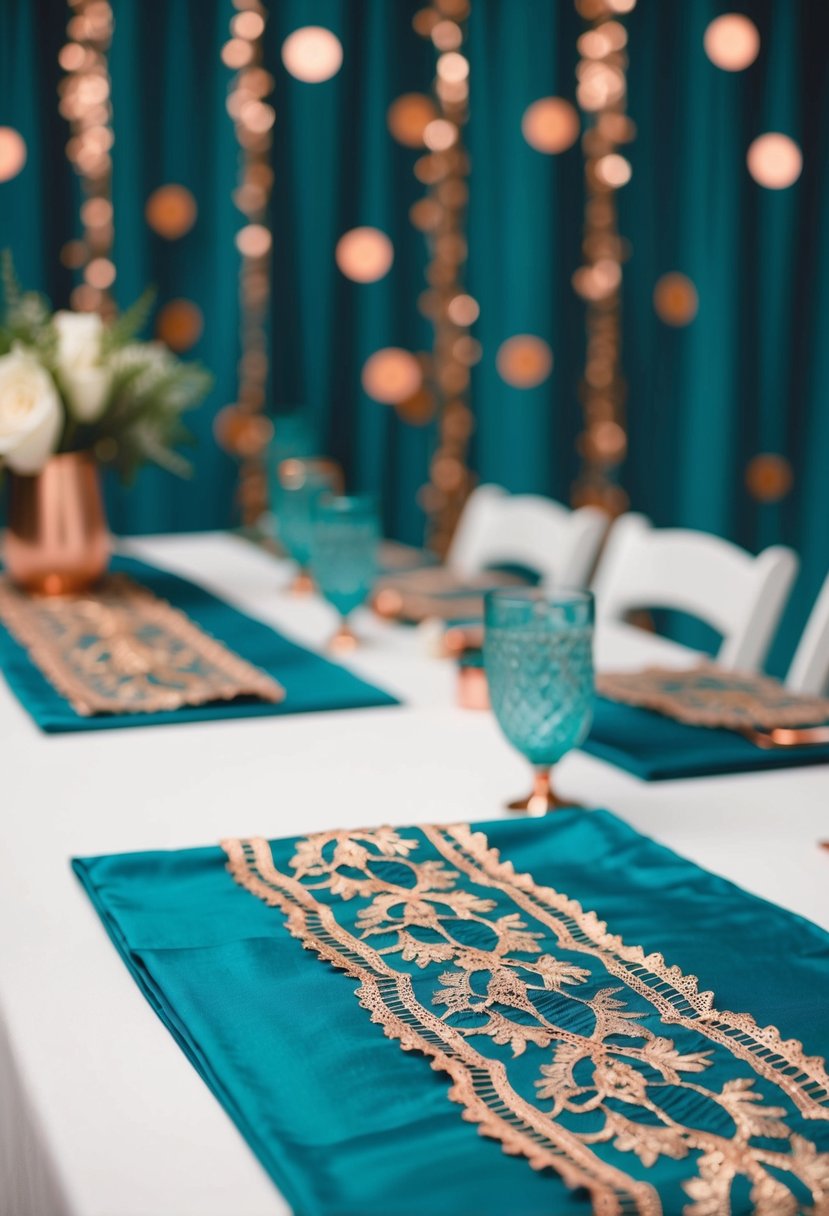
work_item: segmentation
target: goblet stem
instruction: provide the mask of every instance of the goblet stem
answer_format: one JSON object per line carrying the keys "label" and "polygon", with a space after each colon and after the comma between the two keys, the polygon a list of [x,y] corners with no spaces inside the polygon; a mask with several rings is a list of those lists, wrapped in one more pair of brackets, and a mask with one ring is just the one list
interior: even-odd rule
{"label": "goblet stem", "polygon": [[329,644],[329,650],[335,653],[348,653],[353,651],[358,645],[358,638],[352,630],[349,625],[346,617],[342,617],[337,631],[332,638]]}
{"label": "goblet stem", "polygon": [[536,767],[533,791],[526,797],[509,803],[507,809],[514,811],[525,812],[532,816],[540,816],[560,807],[578,805],[571,800],[566,800],[559,798],[552,788],[551,781],[552,766]]}
{"label": "goblet stem", "polygon": [[290,588],[291,593],[297,595],[307,595],[312,593],[315,589],[315,585],[311,574],[305,568],[300,568],[293,581]]}

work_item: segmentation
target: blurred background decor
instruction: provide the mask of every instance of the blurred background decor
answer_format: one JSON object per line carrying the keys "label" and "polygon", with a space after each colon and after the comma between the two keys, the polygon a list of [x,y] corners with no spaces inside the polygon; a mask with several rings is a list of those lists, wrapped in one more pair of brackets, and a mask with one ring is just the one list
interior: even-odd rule
{"label": "blurred background decor", "polygon": [[[460,55],[468,65],[463,220],[467,257],[455,286],[480,311],[462,333],[470,380],[452,465],[437,467],[450,486],[469,478],[570,501],[582,459],[594,453],[635,508],[659,524],[707,529],[756,551],[780,540],[800,550],[802,569],[771,663],[782,671],[825,573],[829,485],[825,476],[829,237],[820,223],[827,191],[829,120],[825,58],[829,18],[822,3],[742,0],[736,13],[711,0],[666,5],[654,0],[511,1],[295,0],[235,7],[226,0],[118,0],[111,30],[105,0],[73,5],[36,0],[0,8],[0,225],[12,238],[20,275],[63,307],[84,283],[124,307],[150,280],[158,285],[157,333],[180,353],[203,358],[216,372],[216,387],[195,423],[194,484],[185,486],[152,469],[141,474],[135,496],[108,489],[109,513],[116,531],[139,532],[223,527],[240,520],[236,461],[212,439],[216,415],[229,402],[239,403],[240,235],[249,224],[265,226],[271,246],[250,252],[265,285],[258,320],[270,361],[256,360],[258,415],[278,427],[297,402],[317,448],[344,466],[349,489],[378,496],[386,535],[421,544],[447,415],[420,395],[434,327],[416,308],[433,257],[411,230],[410,210],[423,201],[412,161],[438,154],[424,143],[429,122],[446,121],[433,88],[439,55]],[[613,67],[614,54],[625,55],[625,121],[635,124],[635,140],[611,151],[630,167],[613,180],[618,216],[622,346],[612,376],[628,385],[625,413],[600,418],[601,439],[584,426],[579,384],[586,375],[585,311],[572,279],[584,266],[585,165],[578,142],[604,113],[583,104],[584,62]],[[275,188],[256,213],[240,208],[238,123],[227,108],[246,69],[262,67],[274,87],[247,99],[264,130]],[[111,175],[88,197],[65,155],[81,118],[65,118],[67,83],[91,63],[102,110],[93,129],[112,132]],[[389,410],[370,394],[372,371],[391,402]],[[94,221],[111,242],[92,249],[88,225]],[[614,27],[604,57],[595,38],[602,25]],[[402,351],[380,370],[371,358]],[[259,449],[270,429],[256,422]]]}
{"label": "blurred background decor", "polygon": [[265,10],[256,5],[243,7],[230,18],[230,39],[222,47],[221,58],[224,65],[238,70],[228,89],[227,110],[234,123],[239,149],[239,182],[232,198],[247,222],[236,234],[235,243],[240,255],[239,284],[239,342],[238,385],[235,403],[218,413],[214,433],[221,444],[241,462],[237,504],[244,524],[254,527],[268,507],[268,487],[265,451],[274,431],[266,413],[269,369],[267,320],[269,313],[272,235],[268,225],[269,201],[275,175],[270,162],[275,111],[267,100],[274,87],[274,78],[263,66],[263,38],[266,22]]}
{"label": "blurred background decor", "polygon": [[66,146],[66,154],[79,179],[83,200],[80,207],[82,238],[68,242],[63,251],[63,260],[73,269],[83,271],[82,281],[72,290],[70,301],[73,307],[111,316],[116,308],[110,290],[117,275],[111,256],[114,230],[111,190],[113,132],[112,123],[111,88],[107,60],[114,25],[112,9],[93,0],[79,0],[68,9],[67,39],[58,56],[58,63],[66,74],[58,83],[59,113],[69,123],[70,137]]}
{"label": "blurred background decor", "polygon": [[626,455],[625,406],[626,390],[622,366],[622,265],[630,256],[629,244],[618,235],[616,193],[631,180],[631,163],[621,151],[634,139],[636,128],[626,115],[627,30],[618,17],[634,8],[630,3],[600,4],[590,0],[578,0],[576,7],[589,26],[576,43],[581,57],[576,68],[578,104],[586,117],[582,142],[585,164],[585,218],[583,244],[584,264],[573,274],[573,289],[585,300],[586,324],[585,367],[579,390],[584,413],[584,429],[576,441],[582,464],[572,493],[576,506],[596,505],[613,518],[625,510],[629,500],[617,477]]}
{"label": "blurred background decor", "polygon": [[132,481],[141,465],[150,461],[170,472],[186,477],[191,467],[176,448],[191,437],[180,417],[202,399],[212,383],[209,374],[196,363],[182,363],[161,343],[135,341],[152,303],[148,294],[108,326],[97,312],[52,311],[44,296],[20,290],[9,253],[3,259],[3,312],[0,321],[0,466],[8,469],[11,488],[5,559],[11,578],[22,587],[51,594],[84,590],[104,574],[110,551],[97,474],[98,464],[112,464],[126,483]]}

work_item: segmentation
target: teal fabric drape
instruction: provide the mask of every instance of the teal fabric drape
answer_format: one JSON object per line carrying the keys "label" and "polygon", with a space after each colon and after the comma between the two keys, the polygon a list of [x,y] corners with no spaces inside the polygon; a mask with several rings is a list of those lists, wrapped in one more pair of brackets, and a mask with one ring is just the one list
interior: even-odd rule
{"label": "teal fabric drape", "polygon": [[133,978],[299,1216],[568,1216],[602,1210],[679,1215],[708,1194],[736,1216],[760,1211],[759,1198],[771,1189],[769,1211],[805,1211],[818,1196],[829,1143],[827,1080],[822,1059],[828,1049],[829,937],[816,926],[750,895],[643,837],[609,813],[565,810],[545,819],[460,826],[330,832],[304,840],[224,842],[237,886],[218,847],[75,860],[75,870]]}
{"label": "teal fabric drape", "polygon": [[7,683],[39,728],[47,733],[82,732],[314,712],[390,706],[400,703],[391,694],[359,678],[354,673],[293,642],[269,626],[250,617],[195,584],[134,558],[115,556],[112,571],[127,576],[183,613],[197,628],[276,680],[284,690],[284,698],[275,704],[251,697],[148,713],[79,714],[34,661],[29,652],[4,625],[0,624],[0,668]]}
{"label": "teal fabric drape", "polygon": [[[632,245],[625,273],[624,364],[629,387],[630,454],[621,476],[633,504],[658,522],[709,529],[754,549],[780,540],[799,548],[804,564],[774,663],[786,660],[829,563],[827,356],[829,236],[820,221],[829,183],[829,78],[824,70],[829,13],[821,0],[741,0],[761,34],[760,57],[746,72],[726,73],[710,64],[702,47],[709,20],[736,5],[721,0],[640,0],[629,17],[629,110],[637,125],[632,181],[620,194],[621,229]],[[409,427],[361,392],[360,369],[367,355],[385,345],[427,349],[430,330],[415,308],[425,262],[422,237],[408,224],[408,208],[420,192],[411,172],[416,153],[395,145],[386,128],[385,110],[396,95],[429,87],[433,53],[410,27],[417,0],[283,0],[270,6],[266,59],[275,76],[273,369],[269,409],[306,404],[325,447],[345,463],[352,486],[381,493],[389,534],[418,542],[424,522],[415,495],[427,477],[434,429]],[[568,0],[473,0],[469,29],[472,105],[467,135],[472,159],[468,281],[482,308],[476,331],[485,355],[473,373],[474,465],[481,478],[566,499],[576,469],[575,440],[580,424],[577,388],[583,353],[583,307],[569,284],[579,261],[583,192],[580,150],[546,158],[524,143],[519,124],[526,105],[544,94],[572,97],[580,20]],[[124,305],[152,280],[162,303],[178,296],[195,300],[205,315],[205,334],[192,352],[215,370],[216,387],[196,424],[195,483],[183,485],[153,470],[142,475],[135,493],[111,492],[113,523],[124,532],[215,527],[234,521],[234,466],[212,440],[212,417],[234,397],[238,315],[234,234],[242,221],[231,200],[238,152],[224,102],[231,74],[218,59],[233,11],[229,0],[114,0],[116,31],[111,57],[115,123],[116,295]],[[59,247],[76,232],[77,188],[62,152],[67,130],[55,107],[66,9],[60,0],[4,0],[0,5],[0,124],[20,129],[30,153],[23,173],[0,186],[0,241],[13,247],[22,278],[65,305],[72,279],[59,265]],[[305,23],[329,26],[343,41],[344,65],[334,80],[311,86],[289,77],[278,55],[284,36]],[[337,271],[332,253],[340,234],[358,224],[376,224],[395,242],[391,274],[377,284],[353,285]],[[803,176],[787,191],[764,190],[747,174],[746,150],[754,137],[771,129],[791,135],[803,147]],[[520,331],[539,334],[556,352],[552,377],[536,390],[506,387],[494,368],[501,341]],[[153,189],[172,180],[192,189],[200,210],[195,228],[178,242],[163,241],[144,222],[144,203]],[[652,309],[653,285],[668,270],[688,274],[700,294],[698,317],[685,329],[668,329]],[[791,460],[795,485],[781,504],[758,505],[743,480],[749,458],[767,450]]]}

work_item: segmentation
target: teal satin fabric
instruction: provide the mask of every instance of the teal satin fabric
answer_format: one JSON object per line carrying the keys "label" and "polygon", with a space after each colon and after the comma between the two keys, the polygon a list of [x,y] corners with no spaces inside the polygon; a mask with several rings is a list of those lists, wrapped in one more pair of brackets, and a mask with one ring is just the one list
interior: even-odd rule
{"label": "teal satin fabric", "polygon": [[592,729],[582,749],[647,781],[766,770],[829,763],[829,745],[761,749],[735,732],[687,725],[655,712],[596,697]]}
{"label": "teal satin fabric", "polygon": [[125,573],[186,614],[203,631],[225,644],[228,648],[275,678],[285,688],[285,700],[275,705],[248,698],[151,714],[98,715],[87,718],[77,714],[31,661],[26,651],[0,623],[0,667],[8,685],[41,730],[48,733],[95,730],[266,716],[316,711],[397,705],[396,698],[366,682],[344,668],[286,639],[271,627],[253,619],[193,583],[132,558],[115,557],[111,570]]}
{"label": "teal satin fabric", "polygon": [[[568,1191],[551,1169],[533,1170],[523,1157],[507,1156],[496,1141],[483,1138],[447,1095],[448,1080],[417,1051],[403,1052],[357,1003],[356,981],[304,949],[285,929],[283,913],[234,883],[218,847],[74,860],[74,869],[139,987],[247,1140],[298,1216],[562,1216],[591,1211],[586,1193]],[[610,931],[698,977],[700,990],[713,989],[717,1009],[750,1012],[759,1026],[776,1025],[784,1038],[801,1039],[808,1056],[829,1054],[829,935],[793,914],[757,899],[638,834],[608,812],[563,811],[547,819],[479,824],[503,859],[607,920]],[[689,1199],[678,1184],[697,1172],[696,1154],[647,1166],[607,1143],[595,1149],[604,1159],[657,1189],[665,1216],[678,1216]],[[756,1083],[765,1102],[780,1101],[790,1129],[809,1138],[823,1153],[829,1150],[829,1120],[803,1117],[779,1090]],[[716,1048],[706,1085],[754,1076],[749,1065]],[[655,1033],[675,1039],[680,1050],[713,1049],[710,1039],[664,1023],[651,1012],[646,1020]],[[353,934],[362,899],[339,900],[317,889]],[[424,1003],[439,981],[411,962],[407,967]],[[286,873],[297,842],[272,842],[273,863]],[[527,1069],[537,1049],[531,1047],[515,1061],[507,1047],[491,1048],[512,1068]],[[733,1216],[747,1216],[754,1206],[738,1185],[733,1196]],[[710,1116],[685,1109],[675,1115],[697,1126]],[[610,986],[627,999],[632,993],[616,980]],[[415,828],[400,830],[402,836],[422,836]]]}
{"label": "teal satin fabric", "polygon": [[[470,616],[468,600],[477,600],[483,603],[483,598],[488,591],[501,589],[504,585],[497,575],[505,575],[519,581],[525,587],[537,587],[542,579],[538,572],[526,566],[512,563],[495,563],[484,568],[474,582],[443,590],[430,590],[421,594],[433,604],[433,611],[429,615],[449,626],[483,627],[482,608]],[[405,606],[399,620],[403,624],[419,624],[424,616],[413,618],[406,616]],[[400,571],[406,573],[434,564],[425,561],[416,566],[412,566],[410,571]],[[417,594],[418,590],[414,585],[403,588]],[[391,582],[396,571],[388,570],[387,575]],[[493,575],[491,584],[485,581],[488,574]]]}

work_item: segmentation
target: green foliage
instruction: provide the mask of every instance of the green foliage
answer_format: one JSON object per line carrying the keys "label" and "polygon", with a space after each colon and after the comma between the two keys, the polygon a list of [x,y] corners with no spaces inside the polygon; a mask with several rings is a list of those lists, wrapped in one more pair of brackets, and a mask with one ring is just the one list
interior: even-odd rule
{"label": "green foliage", "polygon": [[102,345],[102,354],[104,358],[133,341],[146,325],[155,302],[157,293],[155,287],[148,287],[137,300],[106,329]]}
{"label": "green foliage", "polygon": [[152,462],[179,476],[190,476],[191,465],[175,448],[192,442],[192,437],[182,421],[182,414],[199,404],[212,385],[212,376],[199,364],[181,362],[159,344],[126,344],[113,358],[113,382],[109,405],[101,418],[92,426],[82,428],[77,432],[73,447],[92,447],[102,461],[112,463],[124,481],[130,483],[143,463]]}
{"label": "green foliage", "polygon": [[58,335],[49,302],[42,295],[22,292],[16,276],[11,253],[7,250],[0,255],[0,286],[4,311],[0,320],[0,357],[18,343],[33,351],[52,375],[66,407],[66,423],[59,451],[92,450],[100,462],[113,464],[123,480],[130,483],[143,463],[152,462],[179,476],[190,476],[192,466],[175,448],[194,441],[182,421],[182,415],[199,404],[212,386],[212,375],[199,364],[182,362],[160,343],[134,341],[148,321],[157,293],[151,288],[104,330],[100,344],[99,362],[111,371],[111,385],[105,410],[93,424],[73,420],[67,389],[59,365]]}
{"label": "green foliage", "polygon": [[2,283],[4,307],[8,315],[18,307],[22,293],[17,278],[12,255],[10,249],[5,249],[0,256],[0,283]]}
{"label": "green foliage", "polygon": [[57,337],[51,322],[51,308],[48,300],[38,293],[23,292],[17,279],[12,256],[9,250],[4,250],[0,256],[0,283],[3,299],[3,320],[0,326],[0,354],[6,354],[16,342],[34,349],[41,361],[49,368],[53,367],[57,341]]}

